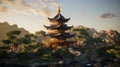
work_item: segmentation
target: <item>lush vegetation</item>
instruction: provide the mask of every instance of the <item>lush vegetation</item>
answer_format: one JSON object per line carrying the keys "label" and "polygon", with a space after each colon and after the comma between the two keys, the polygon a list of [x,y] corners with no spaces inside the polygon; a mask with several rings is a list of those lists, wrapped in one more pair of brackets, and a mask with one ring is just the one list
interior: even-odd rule
{"label": "lush vegetation", "polygon": [[[96,60],[101,58],[105,58],[107,57],[109,58],[120,59],[120,33],[116,31],[111,30],[107,32],[106,30],[104,33],[98,32],[94,30],[95,31],[90,30],[90,28],[88,28],[81,26],[82,27],[73,28],[72,31],[77,33],[76,37],[74,38],[77,42],[74,44],[73,45],[74,48],[79,49],[79,51],[80,51],[89,59],[96,58]],[[98,33],[95,35],[93,34]],[[94,33],[91,33],[92,32]]]}
{"label": "lush vegetation", "polygon": [[[6,33],[7,37],[7,39],[0,40],[2,41],[0,42],[4,43],[0,45],[0,62],[20,63],[24,64],[41,63],[47,63],[58,62],[62,60],[66,61],[67,58],[67,60],[71,61],[76,59],[75,58],[76,56],[70,53],[67,47],[63,47],[55,49],[53,49],[49,47],[46,48],[42,42],[42,41],[46,39],[44,36],[45,32],[43,31],[39,31],[34,34],[27,34],[23,37],[18,37],[21,33],[21,31],[19,30],[14,30]],[[107,57],[108,58],[116,59],[119,60],[120,58],[120,33],[119,33],[116,31],[109,32],[110,35],[101,33],[98,33],[96,36],[92,34],[97,33],[95,32],[91,34],[89,31],[92,31],[88,28],[84,27],[75,27],[77,28],[73,28],[71,31],[76,33],[76,36],[73,38],[72,39],[76,41],[75,43],[70,46],[71,47],[75,50],[80,51],[82,55],[83,55],[86,60],[86,61],[93,60],[103,59]],[[80,59],[78,60],[84,60],[82,59],[84,58]],[[64,59],[65,57],[66,59]]]}
{"label": "lush vegetation", "polygon": [[69,55],[71,55],[65,47],[63,48],[56,49],[54,50],[51,48],[45,48],[43,44],[42,45],[42,41],[37,40],[41,38],[39,37],[44,38],[43,35],[46,33],[43,31],[36,32],[36,34],[28,34],[21,38],[16,37],[19,35],[20,35],[21,31],[19,30],[14,30],[12,31],[11,31],[6,34],[8,38],[1,41],[5,44],[1,45],[0,46],[0,58],[1,58],[0,62],[7,62],[18,63],[29,64],[37,62],[38,63],[44,63],[57,62],[64,59],[62,57],[66,56],[67,57],[73,57]]}

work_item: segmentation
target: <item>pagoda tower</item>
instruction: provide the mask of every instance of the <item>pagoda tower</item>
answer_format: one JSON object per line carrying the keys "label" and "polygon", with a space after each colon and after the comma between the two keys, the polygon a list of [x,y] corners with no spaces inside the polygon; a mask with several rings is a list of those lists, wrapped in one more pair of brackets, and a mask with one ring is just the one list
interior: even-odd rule
{"label": "pagoda tower", "polygon": [[75,42],[69,40],[68,38],[74,37],[75,35],[76,34],[72,34],[68,31],[74,26],[67,26],[66,22],[67,22],[71,19],[69,18],[64,18],[66,17],[62,16],[61,11],[59,6],[58,11],[57,15],[53,18],[49,18],[48,16],[48,20],[51,22],[50,26],[45,26],[44,24],[44,27],[48,30],[50,31],[44,36],[48,37],[50,38],[46,41],[44,41],[45,46],[49,47],[56,48],[63,46],[65,46],[69,47],[70,45],[71,44]]}

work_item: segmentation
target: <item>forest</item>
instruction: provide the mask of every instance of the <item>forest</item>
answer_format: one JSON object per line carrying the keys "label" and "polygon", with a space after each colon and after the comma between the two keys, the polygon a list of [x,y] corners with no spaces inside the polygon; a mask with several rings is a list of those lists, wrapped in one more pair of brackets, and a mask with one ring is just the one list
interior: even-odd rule
{"label": "forest", "polygon": [[43,42],[48,39],[44,36],[46,33],[46,32],[42,30],[38,31],[33,34],[32,33],[28,33],[26,34],[22,37],[18,36],[23,32],[21,30],[15,29],[7,32],[6,34],[6,38],[0,40],[1,44],[0,42],[0,63],[4,63],[2,62],[9,63],[13,63],[29,65],[37,63],[37,64],[41,64],[60,63],[58,62],[62,60],[65,61],[79,61],[83,64],[85,64],[89,62],[94,61],[98,62],[104,59],[109,59],[109,60],[117,63],[113,63],[119,67],[120,57],[120,33],[114,30],[111,30],[107,31],[103,30],[99,32],[98,32],[93,28],[88,28],[80,25],[78,26],[73,27],[70,31],[76,33],[76,36],[70,39],[75,41],[75,43],[70,45],[70,47],[77,51],[80,51],[80,56],[73,55],[73,54],[69,52],[68,47],[64,46],[63,47],[54,49],[50,47],[45,47]]}

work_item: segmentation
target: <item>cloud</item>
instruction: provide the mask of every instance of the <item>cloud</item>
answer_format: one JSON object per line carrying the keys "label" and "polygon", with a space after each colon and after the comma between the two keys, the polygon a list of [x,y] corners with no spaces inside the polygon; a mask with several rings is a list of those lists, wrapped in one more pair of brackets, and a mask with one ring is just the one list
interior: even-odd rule
{"label": "cloud", "polygon": [[116,15],[111,13],[105,13],[103,14],[98,18],[103,19],[110,19],[114,17],[116,17]]}
{"label": "cloud", "polygon": [[1,6],[0,7],[0,13],[6,13],[7,11],[7,7]]}
{"label": "cloud", "polygon": [[[58,0],[34,0],[30,1],[26,0],[0,0],[0,4],[1,4],[5,7],[4,10],[7,9],[8,11],[7,12],[23,13],[26,14],[33,14],[37,15],[48,16],[52,15],[52,12],[53,14],[56,9],[54,8],[57,8],[59,6],[59,2],[56,1]],[[4,8],[2,8],[0,8],[2,9]]]}

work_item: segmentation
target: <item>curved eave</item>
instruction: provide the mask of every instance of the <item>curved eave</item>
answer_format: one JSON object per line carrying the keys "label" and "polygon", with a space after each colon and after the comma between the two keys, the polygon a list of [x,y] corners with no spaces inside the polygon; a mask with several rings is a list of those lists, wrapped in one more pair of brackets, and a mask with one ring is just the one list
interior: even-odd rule
{"label": "curved eave", "polygon": [[67,22],[71,19],[69,18],[66,19],[65,17],[64,19],[60,18],[49,18],[48,16],[48,20],[51,22],[59,21],[63,22]]}
{"label": "curved eave", "polygon": [[72,28],[74,26],[62,26],[63,29],[67,30]]}
{"label": "curved eave", "polygon": [[61,33],[57,33],[59,34],[46,34],[46,36],[57,37],[61,35]]}
{"label": "curved eave", "polygon": [[61,27],[63,28],[61,29],[68,30],[74,26],[60,26],[62,25],[54,26],[45,26],[44,24],[44,27],[50,30],[57,29],[59,29]]}
{"label": "curved eave", "polygon": [[53,18],[56,19],[66,19],[59,13]]}
{"label": "curved eave", "polygon": [[62,25],[54,26],[46,26],[44,25],[45,28],[50,29],[56,29],[60,27]]}
{"label": "curved eave", "polygon": [[60,13],[59,14],[54,17],[54,18],[58,19],[62,18],[60,19],[65,19]]}
{"label": "curved eave", "polygon": [[[67,22],[71,19],[69,18],[62,20],[62,22]],[[60,18],[59,20],[61,20]]]}
{"label": "curved eave", "polygon": [[48,36],[59,38],[61,37],[66,38],[70,38],[75,36],[77,34],[62,34],[61,33],[57,34],[50,35]]}

